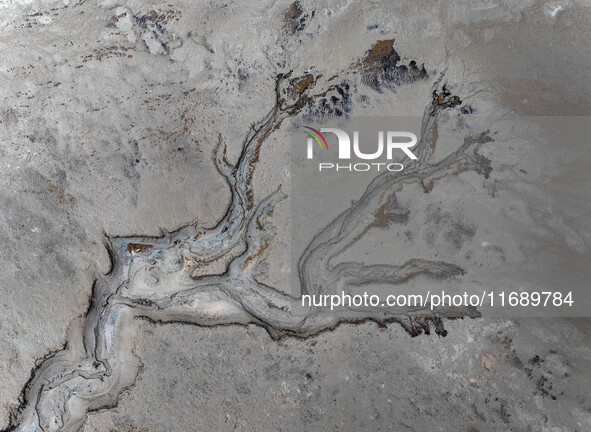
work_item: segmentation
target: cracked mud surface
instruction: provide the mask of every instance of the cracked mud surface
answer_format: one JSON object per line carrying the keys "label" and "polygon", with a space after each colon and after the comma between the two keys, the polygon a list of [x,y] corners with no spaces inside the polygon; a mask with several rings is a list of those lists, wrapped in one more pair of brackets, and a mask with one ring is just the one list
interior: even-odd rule
{"label": "cracked mud surface", "polygon": [[[569,177],[589,160],[589,152],[568,143],[564,151],[539,144],[543,133],[515,115],[565,114],[588,114],[590,103],[585,68],[591,58],[579,42],[567,53],[555,45],[550,57],[571,59],[567,64],[540,67],[536,55],[487,68],[482,50],[494,56],[517,26],[524,35],[509,59],[537,43],[540,34],[531,28],[541,21],[559,36],[584,39],[580,18],[591,14],[583,5],[569,5],[561,15],[543,4],[517,7],[498,3],[484,10],[468,5],[465,11],[430,3],[422,9],[339,4],[274,3],[265,8],[235,2],[220,8],[197,4],[80,3],[6,4],[4,48],[7,53],[2,114],[3,138],[3,249],[12,252],[2,259],[4,314],[0,327],[3,349],[0,428],[19,431],[170,430],[406,430],[574,430],[590,428],[588,321],[583,319],[449,320],[481,317],[476,308],[429,308],[350,309],[305,308],[288,287],[290,182],[288,141],[303,121],[335,122],[362,115],[421,115],[420,139],[414,151],[418,157],[402,172],[377,175],[350,205],[324,225],[301,253],[297,267],[301,294],[331,294],[343,287],[380,284],[397,290],[415,284],[442,286],[550,284],[562,281],[578,286],[588,280],[589,209],[579,184],[588,180]],[[377,234],[395,239],[388,263],[357,262],[358,249]],[[518,78],[526,71],[542,84],[534,95]]]}

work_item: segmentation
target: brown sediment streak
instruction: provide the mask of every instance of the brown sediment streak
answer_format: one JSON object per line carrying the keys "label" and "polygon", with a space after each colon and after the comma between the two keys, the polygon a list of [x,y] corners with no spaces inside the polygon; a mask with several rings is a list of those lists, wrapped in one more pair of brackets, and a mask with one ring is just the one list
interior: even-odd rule
{"label": "brown sediment streak", "polygon": [[127,244],[127,249],[130,254],[135,253],[143,253],[148,251],[152,249],[153,247],[152,245],[148,244],[132,243]]}
{"label": "brown sediment streak", "polygon": [[264,244],[258,248],[254,254],[247,257],[246,258],[243,263],[242,267],[243,271],[248,266],[250,262],[256,258],[260,257],[265,251],[268,247],[268,244]]}
{"label": "brown sediment streak", "polygon": [[226,144],[224,144],[222,160],[227,166],[229,166],[231,165],[228,160],[227,157],[227,149]]}

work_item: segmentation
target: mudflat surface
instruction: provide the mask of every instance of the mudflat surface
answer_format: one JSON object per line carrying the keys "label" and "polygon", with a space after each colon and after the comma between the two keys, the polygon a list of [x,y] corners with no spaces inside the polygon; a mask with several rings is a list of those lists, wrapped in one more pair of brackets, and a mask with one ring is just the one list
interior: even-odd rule
{"label": "mudflat surface", "polygon": [[[438,314],[408,309],[333,311],[303,308],[297,298],[302,293],[332,294],[344,286],[364,284],[386,292],[413,292],[424,289],[563,290],[583,293],[588,285],[591,230],[588,169],[591,155],[587,142],[591,104],[590,6],[584,2],[412,2],[392,4],[353,2],[179,2],[93,2],[0,2],[0,99],[0,429],[25,431],[350,430],[583,431],[591,429],[589,329],[585,299],[577,296],[574,312],[542,312],[540,317],[478,317],[481,311],[451,307]],[[329,208],[294,241],[292,198],[302,196],[290,166],[303,125],[345,127],[358,117],[413,117],[420,126],[417,162],[406,169],[407,177],[385,177],[372,188],[350,186],[350,197],[334,194]]]}

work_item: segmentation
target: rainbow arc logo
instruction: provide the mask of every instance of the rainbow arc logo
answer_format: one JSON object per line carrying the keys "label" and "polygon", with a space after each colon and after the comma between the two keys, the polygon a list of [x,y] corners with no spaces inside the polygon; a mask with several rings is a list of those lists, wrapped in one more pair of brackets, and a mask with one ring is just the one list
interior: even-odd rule
{"label": "rainbow arc logo", "polygon": [[303,127],[313,132],[305,131],[303,131],[315,139],[318,144],[319,144],[321,148],[323,148],[322,143],[323,141],[325,149],[328,150],[328,147],[326,139],[324,137],[321,132],[313,128],[306,126]]}

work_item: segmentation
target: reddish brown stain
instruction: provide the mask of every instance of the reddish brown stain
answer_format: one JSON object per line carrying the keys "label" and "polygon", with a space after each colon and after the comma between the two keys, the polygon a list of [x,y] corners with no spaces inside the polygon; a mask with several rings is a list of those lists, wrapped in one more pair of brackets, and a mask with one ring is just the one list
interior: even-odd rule
{"label": "reddish brown stain", "polygon": [[368,51],[362,62],[365,70],[371,70],[381,65],[395,65],[401,58],[393,47],[395,40],[393,39],[386,40],[377,40]]}
{"label": "reddish brown stain", "polygon": [[145,244],[133,243],[129,243],[127,249],[130,254],[137,253],[143,253],[148,251],[152,249],[154,245]]}
{"label": "reddish brown stain", "polygon": [[247,257],[244,262],[242,266],[243,271],[244,270],[252,260],[256,258],[261,256],[268,247],[268,243],[264,245],[259,247],[256,252],[252,255]]}

